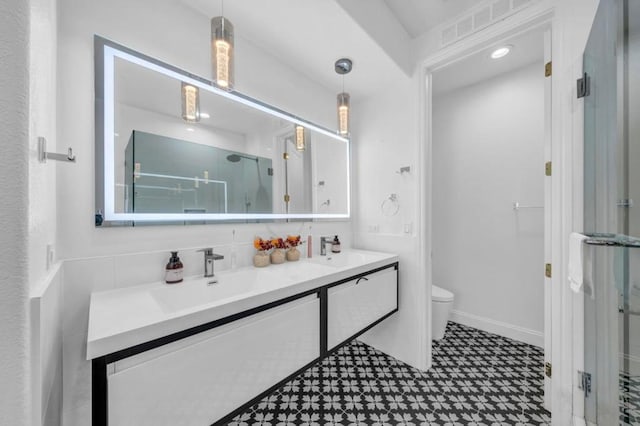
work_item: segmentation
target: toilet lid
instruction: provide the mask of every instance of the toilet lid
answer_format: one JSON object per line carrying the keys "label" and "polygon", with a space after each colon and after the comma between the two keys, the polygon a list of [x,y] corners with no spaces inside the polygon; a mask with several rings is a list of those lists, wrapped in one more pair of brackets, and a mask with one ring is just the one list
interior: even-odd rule
{"label": "toilet lid", "polygon": [[444,302],[453,301],[454,297],[453,293],[452,293],[447,290],[441,288],[434,285],[432,285],[432,301]]}

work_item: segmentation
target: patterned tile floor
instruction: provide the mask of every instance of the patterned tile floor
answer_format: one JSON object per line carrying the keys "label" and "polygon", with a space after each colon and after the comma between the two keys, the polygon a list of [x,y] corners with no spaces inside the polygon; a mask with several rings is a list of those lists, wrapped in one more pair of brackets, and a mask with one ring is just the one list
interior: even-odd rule
{"label": "patterned tile floor", "polygon": [[622,373],[620,375],[620,425],[640,425],[640,376],[632,376]]}
{"label": "patterned tile floor", "polygon": [[233,420],[230,425],[241,426],[266,425],[275,426],[298,425],[487,425],[537,425],[550,423],[550,414],[542,408],[543,384],[543,352],[539,348],[450,322],[444,339],[433,346],[433,367],[427,373],[415,369],[358,341],[354,341],[320,363],[307,370]]}

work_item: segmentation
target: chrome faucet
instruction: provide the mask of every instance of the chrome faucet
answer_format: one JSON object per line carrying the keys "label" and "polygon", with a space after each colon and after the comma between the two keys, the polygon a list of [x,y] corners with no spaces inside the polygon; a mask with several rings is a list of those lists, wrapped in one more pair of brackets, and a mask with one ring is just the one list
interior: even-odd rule
{"label": "chrome faucet", "polygon": [[322,256],[326,256],[326,246],[327,244],[331,244],[332,246],[332,237],[328,237],[322,236],[324,237],[320,237],[320,255]]}
{"label": "chrome faucet", "polygon": [[214,274],[214,260],[219,260],[224,259],[224,256],[217,254],[213,253],[213,248],[205,248],[197,251],[204,252],[204,277],[209,277],[213,278],[208,282],[209,285],[217,283],[218,281]]}

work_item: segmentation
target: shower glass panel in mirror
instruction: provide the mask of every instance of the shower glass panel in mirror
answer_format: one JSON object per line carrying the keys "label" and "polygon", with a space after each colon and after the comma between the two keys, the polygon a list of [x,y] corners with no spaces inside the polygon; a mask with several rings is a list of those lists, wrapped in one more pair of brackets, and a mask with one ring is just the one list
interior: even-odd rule
{"label": "shower glass panel in mirror", "polygon": [[230,92],[219,89],[209,81],[96,36],[96,207],[109,225],[197,223],[291,219],[349,218],[349,140],[327,129],[234,91]]}

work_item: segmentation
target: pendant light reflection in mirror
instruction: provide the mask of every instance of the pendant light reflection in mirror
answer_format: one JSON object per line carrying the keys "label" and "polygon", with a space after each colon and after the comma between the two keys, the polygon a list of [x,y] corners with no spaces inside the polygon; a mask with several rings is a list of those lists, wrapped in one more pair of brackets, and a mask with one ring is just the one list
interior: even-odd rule
{"label": "pendant light reflection in mirror", "polygon": [[344,76],[352,71],[353,64],[351,60],[347,58],[340,58],[335,63],[335,72],[342,76],[342,93],[337,94],[338,133],[346,138],[349,134],[350,95],[344,91]]}
{"label": "pendant light reflection in mirror", "polygon": [[306,147],[305,134],[305,129],[302,125],[297,124],[293,127],[295,127],[295,144],[296,150],[300,152],[304,151]]}
{"label": "pendant light reflection in mirror", "polygon": [[199,122],[201,117],[200,110],[199,91],[198,87],[192,85],[184,82],[181,83],[182,116],[183,120],[189,123]]}
{"label": "pendant light reflection in mirror", "polygon": [[224,17],[224,1],[221,1],[221,15],[211,19],[211,53],[213,80],[218,87],[227,90],[232,90],[234,86],[234,31],[232,23]]}

